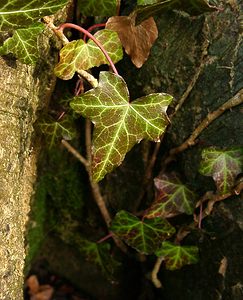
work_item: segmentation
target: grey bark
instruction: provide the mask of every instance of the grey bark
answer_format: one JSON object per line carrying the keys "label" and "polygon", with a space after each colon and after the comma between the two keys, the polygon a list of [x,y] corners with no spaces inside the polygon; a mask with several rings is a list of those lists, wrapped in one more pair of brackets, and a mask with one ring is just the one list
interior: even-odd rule
{"label": "grey bark", "polygon": [[[34,124],[38,116],[38,110],[43,108],[49,100],[55,83],[55,77],[52,69],[57,61],[57,51],[53,51],[49,44],[52,34],[47,28],[41,36],[41,45],[42,57],[36,66],[28,66],[21,63],[10,57],[0,58],[0,89],[1,93],[0,110],[0,300],[19,300],[23,299],[23,290],[24,276],[23,272],[26,252],[25,241],[25,231],[31,204],[31,198],[33,194],[33,188],[36,178],[36,163],[39,147],[34,141]],[[65,20],[67,16],[67,8],[56,14],[56,20]]]}

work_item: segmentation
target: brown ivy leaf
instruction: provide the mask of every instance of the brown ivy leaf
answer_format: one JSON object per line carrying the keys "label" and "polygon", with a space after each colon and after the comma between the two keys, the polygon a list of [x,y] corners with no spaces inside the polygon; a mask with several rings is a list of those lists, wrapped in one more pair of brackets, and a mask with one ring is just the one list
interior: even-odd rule
{"label": "brown ivy leaf", "polygon": [[133,63],[137,68],[140,68],[148,58],[151,48],[158,36],[158,32],[156,24],[152,16],[143,22],[136,26],[135,23],[136,15],[131,15],[129,16],[116,16],[109,18],[106,24],[106,28],[117,32],[122,44],[125,49],[126,53],[130,56]]}

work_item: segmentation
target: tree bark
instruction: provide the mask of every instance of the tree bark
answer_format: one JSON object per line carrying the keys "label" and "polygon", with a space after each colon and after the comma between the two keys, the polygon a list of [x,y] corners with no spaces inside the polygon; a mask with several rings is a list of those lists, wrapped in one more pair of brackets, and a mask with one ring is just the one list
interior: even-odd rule
{"label": "tree bark", "polygon": [[[24,267],[26,251],[25,238],[26,223],[31,206],[31,198],[33,194],[33,188],[36,178],[36,162],[39,150],[39,146],[34,142],[34,124],[38,116],[38,111],[47,105],[52,93],[55,83],[55,77],[52,69],[57,61],[57,51],[52,49],[49,42],[53,35],[49,29],[46,29],[41,37],[41,58],[36,66],[29,66],[21,63],[10,56],[2,58],[0,56],[0,88],[1,92],[0,111],[0,205],[0,300],[19,300],[23,299]],[[67,7],[56,14],[55,20],[66,20],[68,10]]]}

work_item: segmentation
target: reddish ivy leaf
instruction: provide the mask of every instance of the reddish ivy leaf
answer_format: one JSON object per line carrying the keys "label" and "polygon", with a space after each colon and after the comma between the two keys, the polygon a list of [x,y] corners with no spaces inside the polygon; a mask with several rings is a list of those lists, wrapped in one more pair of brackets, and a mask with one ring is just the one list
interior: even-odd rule
{"label": "reddish ivy leaf", "polygon": [[158,36],[158,32],[156,24],[152,17],[144,21],[139,25],[135,26],[135,15],[131,16],[117,16],[109,18],[106,24],[106,28],[112,30],[116,31],[118,34],[122,44],[125,49],[126,53],[130,56],[132,61],[137,68],[140,68],[148,58],[151,48]]}
{"label": "reddish ivy leaf", "polygon": [[243,171],[243,148],[235,148],[227,150],[221,150],[214,148],[205,148],[202,153],[202,160],[199,168],[199,172],[203,175],[208,176],[212,176],[215,182],[217,189],[220,194],[225,194],[231,191],[234,186],[236,177]]}
{"label": "reddish ivy leaf", "polygon": [[165,263],[166,269],[170,270],[174,270],[179,269],[185,265],[191,264],[195,264],[197,263],[199,258],[198,251],[199,251],[198,247],[194,246],[179,246],[167,241],[166,241],[162,243],[162,248],[158,250],[157,250],[155,254],[159,257],[163,257],[165,261]]}
{"label": "reddish ivy leaf", "polygon": [[170,225],[165,219],[159,218],[155,218],[151,220],[144,220],[140,221],[137,217],[125,211],[119,211],[116,215],[112,223],[110,230],[120,238],[124,240],[128,245],[140,252],[146,254],[150,254],[156,251],[162,241],[168,238],[175,233],[175,228]]}
{"label": "reddish ivy leaf", "polygon": [[149,218],[159,217],[166,218],[172,217],[182,213],[193,214],[195,203],[196,197],[195,193],[182,184],[175,174],[171,174],[167,175],[163,174],[160,178],[155,178],[154,182],[156,189],[156,198],[154,202],[151,206],[146,212],[144,217]]}
{"label": "reddish ivy leaf", "polygon": [[[86,43],[82,39],[70,42],[61,49],[60,54],[60,61],[54,69],[55,75],[64,80],[68,80],[72,78],[74,74],[80,70],[86,70],[91,68],[95,66],[99,66],[103,64],[109,64],[105,56],[98,46],[91,40]],[[116,32],[110,30],[101,30],[94,34],[95,38],[102,44],[110,57],[114,63],[115,63],[122,59],[123,55],[123,52],[120,40]]]}
{"label": "reddish ivy leaf", "polygon": [[93,137],[93,145],[92,150],[93,154],[92,167],[93,179],[97,181],[101,180],[107,173],[112,171],[117,166],[121,164],[126,154],[133,146],[144,138],[154,141],[159,141],[160,136],[165,130],[168,123],[168,118],[166,114],[166,109],[172,100],[172,96],[163,93],[159,93],[148,95],[129,103],[129,93],[126,84],[122,77],[109,72],[100,72],[99,86],[75,98],[70,104],[75,111],[91,119],[95,126]]}

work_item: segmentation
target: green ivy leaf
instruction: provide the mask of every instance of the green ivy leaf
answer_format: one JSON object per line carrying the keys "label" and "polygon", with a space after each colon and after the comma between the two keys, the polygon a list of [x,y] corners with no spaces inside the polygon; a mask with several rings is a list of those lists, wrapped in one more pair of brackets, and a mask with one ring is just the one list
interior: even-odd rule
{"label": "green ivy leaf", "polygon": [[54,119],[49,116],[42,118],[38,123],[38,125],[42,133],[44,133],[49,143],[49,148],[53,147],[53,146],[63,138],[66,140],[70,140],[74,138],[76,135],[76,129],[75,129],[73,120],[70,116],[66,115],[59,121],[55,121]]}
{"label": "green ivy leaf", "polygon": [[125,82],[122,77],[109,72],[100,72],[99,86],[79,96],[74,98],[70,105],[77,112],[91,119],[95,126],[93,137],[93,160],[92,165],[93,175],[93,179],[97,181],[101,180],[107,173],[112,171],[116,166],[120,165],[128,151],[133,147],[135,143],[139,142],[144,138],[155,141],[159,141],[160,136],[165,130],[168,123],[168,119],[166,113],[166,109],[172,100],[172,96],[162,93],[152,94],[141,98],[129,104],[129,93]]}
{"label": "green ivy leaf", "polygon": [[136,23],[140,23],[144,20],[159,13],[164,13],[170,10],[174,10],[175,9],[184,11],[191,15],[199,15],[205,12],[211,12],[217,10],[217,7],[210,5],[208,1],[206,0],[159,0],[155,1],[147,0],[140,0],[139,2],[140,6],[137,7],[134,12],[134,13],[138,14],[137,15]]}
{"label": "green ivy leaf", "polygon": [[185,265],[191,264],[195,264],[198,262],[199,258],[198,251],[199,251],[198,247],[194,246],[179,246],[167,241],[166,241],[162,243],[162,248],[158,249],[155,254],[159,257],[164,257],[166,269],[170,270],[174,270],[179,269]]}
{"label": "green ivy leaf", "polygon": [[118,8],[120,4],[120,0],[98,0],[100,1],[94,0],[78,0],[78,5],[83,16],[104,16],[104,17],[108,16],[112,16],[117,14],[117,8]]}
{"label": "green ivy leaf", "polygon": [[116,268],[120,265],[118,261],[117,261],[111,256],[110,249],[111,248],[109,243],[97,243],[86,240],[88,239],[79,238],[77,242],[78,242],[78,249],[81,254],[89,261],[93,263],[99,267],[105,275],[109,277],[115,272]]}
{"label": "green ivy leaf", "polygon": [[202,153],[202,159],[200,164],[199,171],[202,175],[207,176],[212,176],[214,180],[218,190],[221,194],[225,194],[231,191],[234,186],[237,175],[243,171],[243,148],[237,148],[226,150],[221,150],[214,148],[205,148]]}
{"label": "green ivy leaf", "polygon": [[[54,71],[57,76],[62,79],[65,80],[71,79],[76,71],[89,69],[95,66],[99,66],[102,64],[109,64],[105,56],[98,46],[91,40],[86,43],[82,40],[73,41],[69,43],[61,49],[60,54],[60,61],[56,67]],[[122,59],[123,55],[123,52],[121,43],[117,33],[110,30],[105,29],[99,31],[94,35],[98,41],[102,44],[114,63],[115,63]]]}
{"label": "green ivy leaf", "polygon": [[181,182],[174,173],[166,175],[166,173],[159,178],[155,178],[154,181],[157,193],[155,201],[147,211],[144,217],[149,218],[159,217],[166,218],[172,217],[182,213],[185,213],[189,215],[193,213],[195,204],[196,196],[193,192],[184,185]]}
{"label": "green ivy leaf", "polygon": [[138,251],[145,254],[150,254],[156,251],[162,241],[168,238],[175,233],[175,228],[170,225],[165,219],[160,218],[156,218],[149,220],[144,220],[140,221],[137,217],[125,211],[119,211],[116,215],[112,223],[110,230],[120,238],[124,240],[127,244],[134,248]]}
{"label": "green ivy leaf", "polygon": [[137,0],[137,5],[150,5],[158,2],[160,0]]}
{"label": "green ivy leaf", "polygon": [[5,55],[10,53],[14,54],[16,58],[20,60],[22,63],[29,64],[35,64],[39,57],[39,45],[38,41],[39,39],[39,35],[45,28],[44,24],[38,23],[24,29],[18,29],[15,31],[13,36],[5,41],[2,47],[0,47],[0,55]]}
{"label": "green ivy leaf", "polygon": [[27,27],[32,24],[36,21],[41,19],[44,15],[45,16],[53,14],[57,11],[62,8],[67,4],[68,0],[49,0],[45,1],[39,0],[31,0],[33,1],[25,0],[20,1],[18,0],[1,0],[0,17],[0,31],[6,31],[22,27]]}

